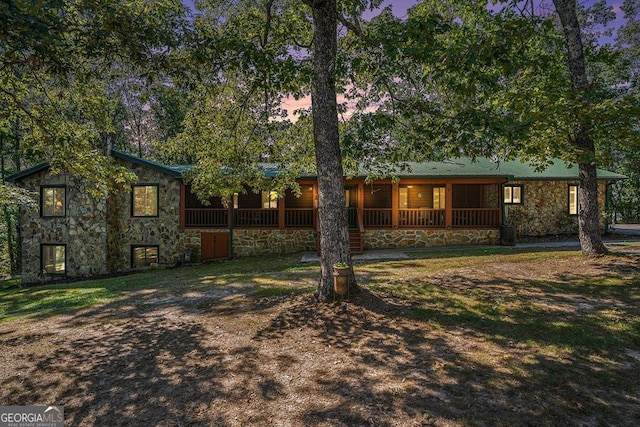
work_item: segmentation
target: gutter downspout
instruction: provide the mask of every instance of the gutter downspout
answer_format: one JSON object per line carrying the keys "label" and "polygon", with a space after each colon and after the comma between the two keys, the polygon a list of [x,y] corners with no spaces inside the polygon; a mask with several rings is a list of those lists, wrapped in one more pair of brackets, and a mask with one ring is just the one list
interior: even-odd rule
{"label": "gutter downspout", "polygon": [[502,225],[507,225],[506,218],[506,206],[504,202],[504,189],[509,180],[508,176],[505,181],[501,184],[501,192],[499,197],[501,208],[502,221]]}

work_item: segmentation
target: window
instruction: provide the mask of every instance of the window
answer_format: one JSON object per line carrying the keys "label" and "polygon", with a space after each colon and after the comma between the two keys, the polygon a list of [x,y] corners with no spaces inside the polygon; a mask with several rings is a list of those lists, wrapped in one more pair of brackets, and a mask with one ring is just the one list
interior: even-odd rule
{"label": "window", "polygon": [[265,209],[277,209],[278,199],[278,193],[274,191],[262,191],[262,208]]}
{"label": "window", "polygon": [[63,186],[43,186],[41,189],[41,216],[46,217],[60,217],[66,215],[66,205],[65,198],[66,188]]}
{"label": "window", "polygon": [[568,211],[569,215],[578,215],[578,185],[569,185],[568,190]]}
{"label": "window", "polygon": [[522,204],[522,185],[508,185],[504,187],[504,204]]}
{"label": "window", "polygon": [[398,189],[398,200],[400,209],[445,209],[445,196],[446,190],[444,186],[424,185],[411,185],[400,185]]}
{"label": "window", "polygon": [[66,273],[66,245],[54,244],[43,244],[41,247],[41,267],[44,274],[63,275]]}
{"label": "window", "polygon": [[159,246],[132,246],[132,268],[150,266],[151,264],[158,263]]}
{"label": "window", "polygon": [[399,187],[399,208],[402,209],[407,209],[408,207],[408,187],[404,186],[405,187]]}
{"label": "window", "polygon": [[159,200],[158,195],[158,185],[134,185],[132,192],[132,216],[137,217],[153,217],[158,216],[158,204]]}
{"label": "window", "polygon": [[446,208],[445,199],[445,187],[434,187],[433,190],[433,209],[444,209]]}

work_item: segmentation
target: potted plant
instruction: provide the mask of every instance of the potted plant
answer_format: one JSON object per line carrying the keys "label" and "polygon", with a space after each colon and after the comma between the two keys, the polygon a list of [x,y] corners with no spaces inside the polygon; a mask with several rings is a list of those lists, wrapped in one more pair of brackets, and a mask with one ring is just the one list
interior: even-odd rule
{"label": "potted plant", "polygon": [[343,296],[348,293],[349,283],[349,265],[345,262],[338,262],[333,265],[334,285],[334,293],[338,295]]}

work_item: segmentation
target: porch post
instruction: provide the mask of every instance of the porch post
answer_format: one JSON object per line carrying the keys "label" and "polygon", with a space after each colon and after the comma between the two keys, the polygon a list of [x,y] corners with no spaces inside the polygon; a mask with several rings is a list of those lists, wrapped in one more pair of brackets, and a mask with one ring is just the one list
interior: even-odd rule
{"label": "porch post", "polygon": [[447,229],[451,229],[453,221],[452,209],[453,201],[453,196],[452,187],[453,185],[451,181],[447,181],[445,185],[446,196],[445,199],[445,225]]}
{"label": "porch post", "polygon": [[234,257],[233,233],[234,227],[234,202],[233,198],[230,204],[229,202],[228,213],[228,217],[229,239],[229,259],[233,259]]}
{"label": "porch post", "polygon": [[282,230],[283,229],[285,229],[285,197],[282,197],[278,199],[278,228]]}
{"label": "porch post", "polygon": [[364,180],[359,180],[357,184],[357,207],[359,214],[360,218],[364,219]]}
{"label": "porch post", "polygon": [[399,185],[397,182],[393,182],[392,185],[392,228],[396,229],[399,225]]}

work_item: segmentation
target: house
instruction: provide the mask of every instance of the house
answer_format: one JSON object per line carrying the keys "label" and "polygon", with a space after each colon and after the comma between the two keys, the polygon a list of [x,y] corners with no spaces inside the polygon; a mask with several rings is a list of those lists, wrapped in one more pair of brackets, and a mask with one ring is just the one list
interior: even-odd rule
{"label": "house", "polygon": [[[40,209],[21,211],[21,227],[23,278],[25,283],[51,279],[59,276],[86,277],[155,265],[173,265],[186,260],[204,260],[229,256],[230,238],[234,256],[248,256],[316,250],[318,237],[318,186],[315,176],[299,177],[300,195],[288,191],[281,196],[269,191],[236,195],[230,207],[213,197],[205,206],[191,191],[190,185],[181,179],[187,167],[172,167],[113,150],[113,157],[137,175],[137,181],[126,194],[113,194],[101,199],[94,198],[86,190],[90,184],[67,174],[51,175],[48,163],[12,175],[8,180],[40,194]],[[366,183],[364,177],[345,179],[345,192],[352,248],[355,252],[366,249],[498,243],[504,219],[514,223],[522,236],[577,232],[577,166],[567,166],[559,161],[543,172],[538,172],[529,165],[515,161],[494,163],[487,159],[456,159],[444,162],[409,163],[409,172],[399,174],[397,181],[383,180]],[[599,169],[599,192],[603,213],[609,183],[625,176]]]}

